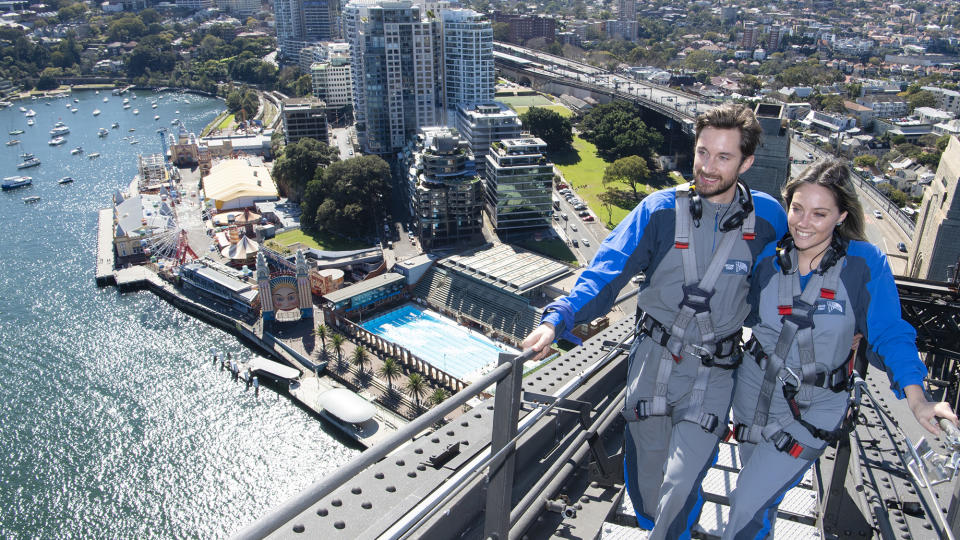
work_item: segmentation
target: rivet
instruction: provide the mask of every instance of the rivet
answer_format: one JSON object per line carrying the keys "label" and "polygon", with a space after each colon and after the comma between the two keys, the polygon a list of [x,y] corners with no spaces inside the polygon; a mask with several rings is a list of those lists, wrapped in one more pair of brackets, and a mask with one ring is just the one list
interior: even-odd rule
{"label": "rivet", "polygon": [[378,479],[382,479],[384,478],[384,474],[381,472],[379,472],[375,474],[375,478]]}
{"label": "rivet", "polygon": [[321,508],[317,510],[317,515],[321,517],[324,517],[328,515],[328,510],[325,508]]}
{"label": "rivet", "polygon": [[406,463],[402,460],[398,460],[394,463],[398,466],[404,466],[405,464]]}
{"label": "rivet", "polygon": [[335,499],[331,501],[332,506],[336,507],[340,507],[342,505],[342,501],[339,499]]}
{"label": "rivet", "polygon": [[407,476],[411,478],[415,478],[417,475],[418,474],[414,471],[411,471],[407,473]]}
{"label": "rivet", "polygon": [[372,503],[366,501],[361,504],[362,508],[367,509],[371,509],[372,507]]}
{"label": "rivet", "polygon": [[340,529],[344,529],[345,527],[345,522],[343,521],[336,521],[334,524],[335,528]]}
{"label": "rivet", "polygon": [[358,495],[362,493],[362,489],[359,487],[354,487],[351,489],[351,493],[355,494],[353,495]]}
{"label": "rivet", "polygon": [[391,485],[386,487],[386,491],[392,493],[396,491],[396,487]]}
{"label": "rivet", "polygon": [[302,533],[306,530],[305,529],[304,525],[300,524],[296,524],[295,526],[294,524],[293,531],[296,533]]}

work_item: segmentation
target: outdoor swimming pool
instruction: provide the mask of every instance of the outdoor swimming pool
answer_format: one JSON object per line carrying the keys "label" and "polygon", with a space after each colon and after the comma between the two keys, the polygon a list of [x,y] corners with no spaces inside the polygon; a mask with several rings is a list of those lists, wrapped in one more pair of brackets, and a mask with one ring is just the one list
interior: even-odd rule
{"label": "outdoor swimming pool", "polygon": [[496,344],[487,337],[458,325],[455,321],[445,318],[434,312],[423,309],[413,304],[408,304],[398,309],[365,322],[361,326],[370,332],[402,346],[432,365],[462,380],[468,375],[491,363],[496,363],[501,352],[518,353],[517,351],[506,346]]}

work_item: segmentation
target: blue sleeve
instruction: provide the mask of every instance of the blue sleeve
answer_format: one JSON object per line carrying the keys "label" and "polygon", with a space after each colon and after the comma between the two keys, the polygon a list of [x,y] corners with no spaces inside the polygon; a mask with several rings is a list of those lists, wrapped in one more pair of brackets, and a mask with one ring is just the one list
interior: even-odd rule
{"label": "blue sleeve", "polygon": [[747,300],[750,310],[743,326],[752,327],[760,323],[759,316],[759,300],[761,291],[770,281],[773,272],[779,271],[779,267],[775,264],[775,254],[777,242],[775,241],[767,244],[763,249],[757,258],[750,277],[750,285]]}
{"label": "blue sleeve", "polygon": [[775,241],[783,237],[788,231],[786,214],[781,203],[766,193],[750,190],[753,197],[755,210],[758,221],[765,220],[773,227],[775,237]]}
{"label": "blue sleeve", "polygon": [[903,389],[907,386],[914,384],[922,386],[923,381],[927,374],[927,368],[920,359],[916,343],[916,330],[901,317],[900,301],[893,275],[885,255],[875,246],[866,242],[851,242],[847,255],[862,257],[869,268],[869,280],[865,284],[867,297],[865,337],[886,368],[891,379],[891,387],[900,399],[904,397]]}
{"label": "blue sleeve", "polygon": [[[553,324],[557,336],[579,343],[578,339],[570,333],[576,324],[590,321],[609,312],[619,292],[633,275],[648,270],[653,256],[657,235],[665,234],[656,227],[650,227],[651,222],[659,220],[657,216],[668,215],[672,226],[675,206],[675,189],[657,192],[646,197],[611,233],[602,243],[590,265],[582,272],[569,295],[558,299],[546,307],[542,321]],[[673,233],[670,229],[670,242]]]}

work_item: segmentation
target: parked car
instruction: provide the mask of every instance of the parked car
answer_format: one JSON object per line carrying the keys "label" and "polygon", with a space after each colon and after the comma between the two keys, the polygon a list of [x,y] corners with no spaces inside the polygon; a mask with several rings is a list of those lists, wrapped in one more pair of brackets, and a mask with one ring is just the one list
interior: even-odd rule
{"label": "parked car", "polygon": [[574,206],[575,210],[580,211],[586,211],[587,207],[585,204],[581,203]]}
{"label": "parked car", "polygon": [[578,216],[583,217],[590,215],[589,211],[585,210],[582,210],[578,212]]}
{"label": "parked car", "polygon": [[904,242],[899,242],[897,245],[897,249],[901,252],[905,253],[907,252],[907,248]]}
{"label": "parked car", "polygon": [[575,223],[571,223],[570,226],[572,231],[576,232],[578,230],[576,225]]}
{"label": "parked car", "polygon": [[589,247],[590,245],[590,243],[588,239],[586,238],[581,239],[582,243],[585,247]]}
{"label": "parked car", "polygon": [[591,222],[595,221],[595,220],[593,216],[588,214],[582,218],[582,221],[587,222]]}
{"label": "parked car", "polygon": [[882,214],[879,210],[875,210],[873,213],[875,218],[878,219],[883,219],[883,215]]}
{"label": "parked car", "polygon": [[572,242],[573,247],[579,247],[579,244],[577,239],[573,239]]}

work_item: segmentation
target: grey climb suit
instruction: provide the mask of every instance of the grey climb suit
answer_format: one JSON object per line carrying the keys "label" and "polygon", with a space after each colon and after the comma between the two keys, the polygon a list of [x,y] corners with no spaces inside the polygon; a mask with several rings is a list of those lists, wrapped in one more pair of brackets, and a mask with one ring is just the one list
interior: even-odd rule
{"label": "grey climb suit", "polygon": [[[629,360],[625,414],[630,420],[626,432],[626,482],[641,527],[653,529],[650,538],[681,538],[689,536],[691,520],[696,519],[700,509],[699,483],[716,452],[719,435],[705,432],[697,423],[679,421],[701,363],[698,357],[684,352],[680,361],[673,366],[667,389],[667,402],[674,416],[651,416],[643,420],[629,417],[640,399],[651,396],[664,347],[641,333],[633,345]],[[601,245],[589,267],[584,270],[570,294],[547,306],[542,320],[556,325],[556,336],[565,337],[574,326],[606,314],[628,279],[642,271],[648,278],[638,297],[638,308],[669,328],[678,314],[684,280],[680,251],[674,247],[676,190],[672,188],[652,193],[626,217]],[[749,310],[746,300],[749,275],[762,248],[786,232],[786,217],[779,203],[765,194],[753,192],[756,219],[754,240],[745,240],[738,237],[719,277],[710,304],[711,319],[717,336],[727,336],[739,331]],[[721,206],[703,199],[702,219],[691,230],[700,276],[704,273],[720,240],[719,226],[727,215],[739,210],[739,202]],[[732,370],[712,368],[703,410],[715,413],[725,424],[733,388]],[[689,323],[683,343],[698,343],[699,335],[696,322]]]}
{"label": "grey climb suit", "polygon": [[[904,386],[922,383],[927,370],[917,355],[915,330],[901,318],[898,293],[885,255],[868,242],[851,241],[847,248],[834,298],[817,298],[813,319],[814,356],[818,373],[828,373],[847,361],[854,333],[861,332],[890,375],[894,391],[901,397]],[[771,534],[777,508],[787,490],[797,484],[816,457],[808,459],[796,458],[775,448],[773,442],[761,438],[760,443],[740,442],[742,468],[737,486],[731,495],[731,512],[723,538],[764,538]],[[775,349],[783,323],[778,309],[780,280],[795,278],[781,272],[772,243],[763,252],[755,270],[749,298],[752,309],[747,323],[767,354]],[[827,431],[837,429],[846,414],[848,394],[807,384],[810,393],[809,406],[801,406],[803,420]],[[746,353],[738,371],[733,411],[735,423],[751,424],[754,420],[764,373],[750,354]],[[778,422],[802,447],[822,451],[828,443],[815,437],[793,418],[782,392],[782,382],[777,382],[770,402],[768,423]],[[794,339],[785,363],[796,373],[801,373],[798,339]],[[800,284],[804,288],[814,273],[801,277]]]}

